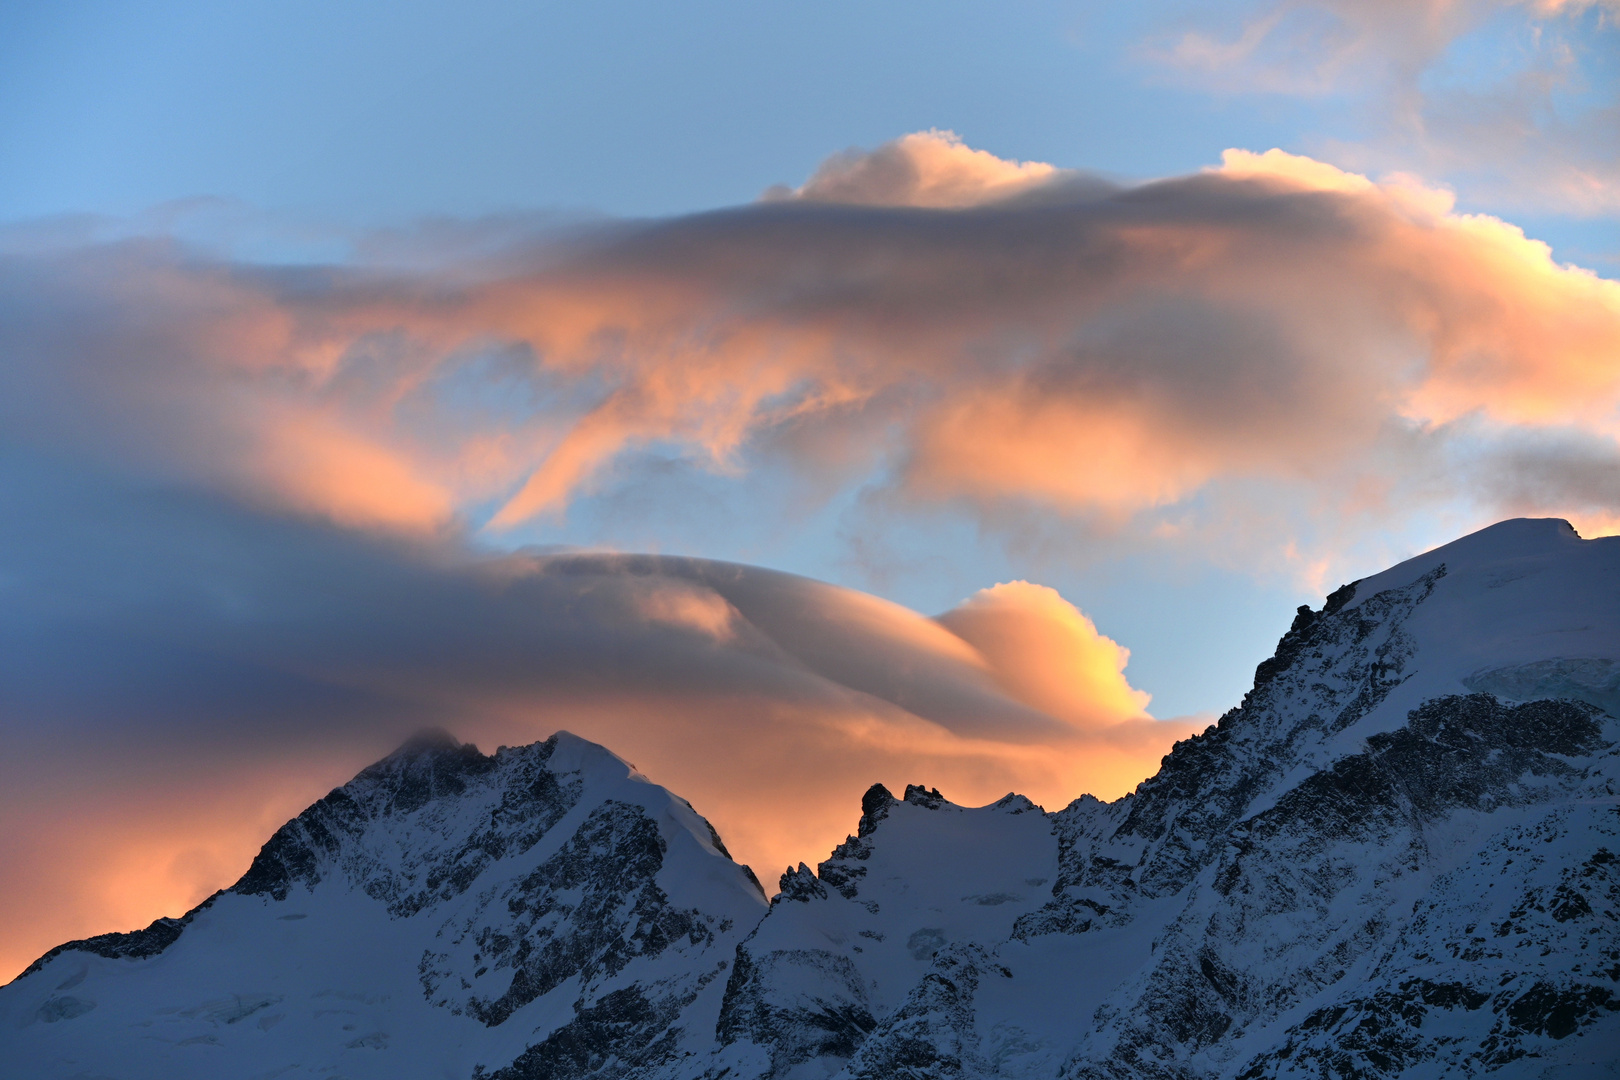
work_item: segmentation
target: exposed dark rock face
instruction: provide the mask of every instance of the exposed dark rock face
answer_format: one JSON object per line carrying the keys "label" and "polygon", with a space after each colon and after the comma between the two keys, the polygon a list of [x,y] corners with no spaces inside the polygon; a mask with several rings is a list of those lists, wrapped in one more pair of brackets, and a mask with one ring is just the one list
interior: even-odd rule
{"label": "exposed dark rock face", "polygon": [[779,880],[779,893],[773,900],[773,904],[794,901],[805,902],[812,899],[825,898],[827,894],[823,882],[802,862],[797,869],[785,871]]}
{"label": "exposed dark rock face", "polygon": [[[489,756],[440,732],[417,737],[324,798],[277,831],[232,891],[284,900],[294,886],[314,887],[326,872],[342,872],[374,898],[385,902],[394,917],[404,917],[464,892],[492,862],[530,849],[579,799],[578,784],[566,789],[546,766],[555,748],[555,739],[529,747],[503,750]],[[387,818],[414,818],[443,841],[402,865],[394,865],[390,852],[369,849],[364,841],[371,823]],[[495,785],[496,806],[478,830],[467,836],[449,810],[475,785]]]}
{"label": "exposed dark rock face", "polygon": [[713,942],[712,920],[699,911],[675,909],[655,880],[667,850],[655,823],[637,807],[611,801],[598,806],[559,850],[529,874],[487,897],[439,931],[448,948],[424,954],[418,969],[429,1000],[475,1016],[490,1027],[505,1022],[513,1012],[575,977],[587,990],[603,978],[618,974],[634,956],[654,957],[683,940],[699,947]]}
{"label": "exposed dark rock face", "polygon": [[1320,837],[1384,839],[1398,830],[1460,808],[1485,812],[1545,797],[1548,783],[1580,776],[1581,770],[1563,759],[1598,750],[1601,730],[1593,707],[1568,701],[1541,701],[1512,706],[1485,695],[1434,698],[1410,714],[1408,726],[1392,733],[1371,735],[1365,752],[1343,758],[1285,794],[1273,808],[1253,817],[1235,837],[1238,866],[1244,851],[1268,847],[1306,830]]}
{"label": "exposed dark rock face", "polygon": [[639,986],[631,986],[605,994],[600,1000],[579,1010],[575,1018],[520,1055],[513,1063],[492,1073],[474,1072],[475,1080],[592,1080],[613,1080],[632,1075],[643,1075],[649,1069],[668,1063],[676,1054],[676,1032],[669,1030],[686,1001],[672,998],[654,1004]]}
{"label": "exposed dark rock face", "polygon": [[933,789],[926,788],[922,785],[908,785],[902,801],[930,809],[939,809],[946,801],[937,788]]}
{"label": "exposed dark rock face", "polygon": [[982,978],[1011,978],[1010,972],[995,963],[980,945],[957,945],[937,955],[934,966],[913,989],[902,1006],[884,1020],[848,1066],[850,1080],[887,1080],[898,1076],[914,1080],[943,1080],[992,1075],[992,1068],[979,1055],[975,1021],[974,998]]}
{"label": "exposed dark rock face", "polygon": [[205,910],[215,897],[211,897],[196,908],[179,918],[159,918],[142,930],[102,934],[86,939],[70,941],[54,947],[25,969],[22,976],[39,970],[50,960],[65,952],[80,951],[111,959],[139,959],[157,955],[173,944],[199,911]]}
{"label": "exposed dark rock face", "polygon": [[769,1048],[771,1075],[778,1075],[793,1066],[818,1058],[848,1059],[876,1026],[859,976],[850,960],[830,950],[770,950],[756,957],[749,940],[738,947],[716,1030],[721,1047],[746,1040]]}
{"label": "exposed dark rock face", "polygon": [[893,796],[882,783],[872,785],[863,795],[861,804],[862,814],[859,822],[857,836],[863,838],[871,834],[887,814],[896,801]]}
{"label": "exposed dark rock face", "polygon": [[[1506,705],[1485,694],[1434,699],[1412,712],[1404,729],[1368,738],[1366,748],[1307,778],[1232,830],[1209,875],[1207,890],[1175,923],[1158,962],[1133,995],[1139,1010],[1118,1020],[1121,1037],[1106,1057],[1075,1075],[1191,1075],[1188,1058],[1274,1019],[1346,980],[1353,968],[1390,940],[1402,899],[1420,889],[1434,865],[1425,836],[1460,810],[1485,815],[1502,808],[1531,806],[1572,792],[1584,775],[1564,757],[1593,753],[1602,745],[1594,707],[1560,700]],[[1346,1008],[1378,1028],[1377,1014],[1400,994],[1423,992],[1421,979],[1416,990],[1391,988],[1382,998]]]}
{"label": "exposed dark rock face", "polygon": [[[1620,845],[1620,819],[1611,808],[1577,804],[1561,807],[1504,832],[1471,860],[1437,881],[1396,940],[1385,950],[1365,979],[1291,1025],[1273,1047],[1255,1056],[1238,1075],[1244,1080],[1286,1076],[1390,1078],[1419,1067],[1434,1073],[1476,1075],[1524,1065],[1620,1009],[1620,860],[1612,854]],[[1562,862],[1555,884],[1546,884],[1545,868]]]}

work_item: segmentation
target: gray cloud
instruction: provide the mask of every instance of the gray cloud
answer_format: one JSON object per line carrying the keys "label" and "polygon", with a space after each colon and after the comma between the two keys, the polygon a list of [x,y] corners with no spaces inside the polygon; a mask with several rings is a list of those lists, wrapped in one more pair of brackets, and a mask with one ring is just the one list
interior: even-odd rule
{"label": "gray cloud", "polygon": [[1487,500],[1529,515],[1542,512],[1544,508],[1574,509],[1589,515],[1614,517],[1620,509],[1620,448],[1611,440],[1601,439],[1583,431],[1525,431],[1492,442],[1487,450],[1466,466]]}

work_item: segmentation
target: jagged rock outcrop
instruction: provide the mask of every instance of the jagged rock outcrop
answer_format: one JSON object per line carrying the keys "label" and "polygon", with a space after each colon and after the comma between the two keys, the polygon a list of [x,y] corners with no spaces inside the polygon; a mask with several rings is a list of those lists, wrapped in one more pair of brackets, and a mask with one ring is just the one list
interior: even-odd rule
{"label": "jagged rock outcrop", "polygon": [[[920,797],[896,802],[885,790],[868,793],[860,831],[820,867],[821,896],[807,879],[796,886],[805,903],[775,906],[742,950],[783,953],[815,942],[820,969],[862,972],[871,1032],[852,1049],[847,1039],[811,1059],[798,1035],[814,1021],[810,998],[771,1013],[746,1033],[754,1047],[801,1046],[793,1056],[717,1054],[731,1078],[827,1076],[1145,1078],[1470,1076],[1560,1067],[1620,1070],[1620,932],[1612,890],[1620,770],[1616,758],[1620,639],[1620,540],[1580,541],[1563,522],[1510,522],[1333,593],[1320,611],[1301,609],[1243,702],[1204,733],[1175,746],[1156,775],[1114,804],[1087,797],[1039,820],[1045,849],[995,879],[1016,883],[975,892],[1011,918],[958,934],[928,924],[969,892],[931,883],[925,899],[887,867],[926,852],[954,866],[959,883],[991,880],[974,855],[1009,849],[1021,822]],[[786,987],[808,985],[799,973],[759,967],[735,972],[726,1001],[787,999]],[[904,993],[872,993],[903,961],[870,958],[871,937],[917,945]],[[859,977],[820,980],[814,1002],[854,1002]],[[995,827],[971,848],[951,833],[958,815],[980,815]]]}

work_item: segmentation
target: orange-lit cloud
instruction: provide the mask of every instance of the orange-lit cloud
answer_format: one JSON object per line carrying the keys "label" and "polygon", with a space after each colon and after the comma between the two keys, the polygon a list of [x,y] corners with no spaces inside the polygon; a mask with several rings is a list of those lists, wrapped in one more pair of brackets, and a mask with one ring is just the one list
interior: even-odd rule
{"label": "orange-lit cloud", "polygon": [[59,507],[60,492],[42,492],[4,532],[8,552],[29,552],[30,579],[10,588],[0,632],[10,644],[3,728],[16,752],[0,763],[0,859],[8,881],[27,883],[0,896],[0,968],[18,969],[56,942],[173,915],[235,878],[276,825],[424,724],[440,723],[489,750],[567,729],[604,743],[692,802],[770,885],[786,864],[819,859],[853,827],[866,786],[927,781],[963,803],[984,804],[1014,789],[1055,808],[1086,791],[1117,797],[1151,772],[1172,743],[1208,721],[1152,719],[1124,672],[1128,654],[1053,590],[1018,581],[981,592],[936,620],[864,593],[757,568],[687,559],[597,554],[483,557],[274,518],[196,494],[177,495],[120,485],[78,495],[121,522],[115,533]]}
{"label": "orange-lit cloud", "polygon": [[[932,131],[833,159],[795,198],[695,217],[530,239],[485,260],[406,269],[229,267],[150,241],[7,257],[4,347],[26,359],[5,376],[7,426],[30,438],[354,524],[423,531],[482,525],[497,537],[534,520],[553,520],[636,452],[676,453],[746,485],[765,446],[783,467],[885,477],[890,497],[975,507],[993,520],[1021,506],[1156,532],[1194,501],[1211,513],[1233,483],[1284,488],[1329,517],[1359,513],[1387,480],[1403,439],[1464,424],[1507,438],[1569,423],[1608,446],[1620,435],[1620,283],[1553,261],[1549,249],[1502,220],[1455,212],[1449,194],[1407,176],[1373,180],[1297,154],[1232,151],[1205,173],[1127,189],[993,156]],[[1452,472],[1424,485],[1425,497],[1486,498]]]}
{"label": "orange-lit cloud", "polygon": [[1262,155],[1227,151],[1220,174],[1299,190],[1343,193],[1387,215],[1382,235],[1362,252],[1370,269],[1413,290],[1402,314],[1426,347],[1426,367],[1398,403],[1405,414],[1428,423],[1444,423],[1475,411],[1508,425],[1582,420],[1608,435],[1620,434],[1620,374],[1613,363],[1620,320],[1620,284],[1585,270],[1556,263],[1547,244],[1527,238],[1520,228],[1484,214],[1454,214],[1451,194],[1400,176],[1379,184],[1313,160],[1273,150]]}
{"label": "orange-lit cloud", "polygon": [[941,623],[975,648],[988,660],[997,682],[1012,697],[1046,714],[1067,720],[1083,731],[1096,731],[1124,721],[1145,718],[1150,696],[1130,686],[1124,674],[1130,651],[1099,633],[1091,620],[1051,588],[1018,580],[981,591],[938,619]]}

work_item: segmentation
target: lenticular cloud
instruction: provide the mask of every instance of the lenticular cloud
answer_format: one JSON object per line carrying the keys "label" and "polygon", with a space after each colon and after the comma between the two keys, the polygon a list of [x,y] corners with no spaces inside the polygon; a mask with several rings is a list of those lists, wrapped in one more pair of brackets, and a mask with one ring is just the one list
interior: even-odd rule
{"label": "lenticular cloud", "polygon": [[1207,724],[1208,718],[1153,719],[1125,674],[1127,652],[1053,591],[1019,582],[985,591],[937,619],[858,591],[754,567],[692,559],[579,552],[476,557],[454,544],[427,544],[258,513],[217,497],[60,468],[35,467],[32,486],[9,470],[16,458],[0,453],[0,541],[8,600],[0,615],[7,678],[0,682],[0,736],[23,751],[0,760],[0,863],[16,886],[0,899],[0,914],[19,927],[0,954],[14,969],[57,941],[184,910],[242,871],[265,832],[417,727],[442,724],[485,747],[529,743],[562,727],[615,746],[661,782],[677,783],[724,832],[733,853],[767,873],[839,842],[862,792],[877,779],[898,786],[925,777],[967,802],[987,803],[1014,789],[1057,806],[1083,791],[1118,796],[1150,771],[1174,741]]}
{"label": "lenticular cloud", "polygon": [[738,210],[517,240],[497,254],[404,269],[234,266],[154,240],[9,254],[0,272],[1,346],[18,359],[1,378],[9,430],[348,524],[421,532],[459,522],[501,531],[556,516],[648,455],[678,455],[746,487],[768,467],[821,478],[822,487],[864,482],[898,505],[948,505],[992,522],[1041,513],[1154,536],[1229,514],[1237,494],[1345,526],[1449,499],[1490,512],[1555,509],[1600,532],[1619,510],[1602,492],[1561,493],[1558,506],[1537,506],[1534,492],[1485,483],[1466,464],[1506,446],[1570,444],[1619,462],[1620,284],[1553,261],[1547,248],[1502,220],[1455,213],[1448,195],[1405,177],[1378,182],[1293,154],[1232,152],[1206,172],[1126,188],[1036,163],[1008,162],[932,131],[831,159],[802,187]]}

